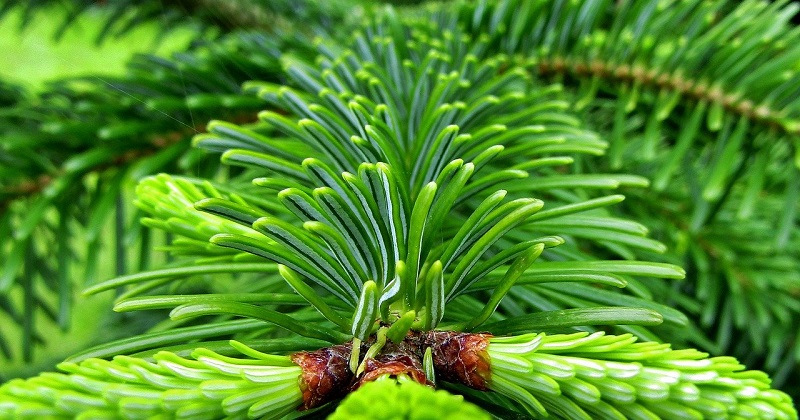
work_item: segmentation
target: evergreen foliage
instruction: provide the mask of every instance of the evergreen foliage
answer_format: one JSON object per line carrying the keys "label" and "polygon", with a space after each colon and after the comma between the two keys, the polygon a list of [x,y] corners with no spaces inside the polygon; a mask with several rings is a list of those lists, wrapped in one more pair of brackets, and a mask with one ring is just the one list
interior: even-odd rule
{"label": "evergreen foliage", "polygon": [[[481,420],[490,418],[487,414],[474,405],[463,401],[460,396],[452,395],[443,391],[434,391],[413,381],[400,380],[396,382],[385,376],[375,381],[368,383],[342,401],[335,411],[329,418],[334,420],[359,419],[405,419],[412,420],[435,419],[450,419],[454,420],[467,418]],[[388,406],[397,407],[397,410],[384,410]]]}
{"label": "evergreen foliage", "polygon": [[294,410],[301,400],[301,393],[296,384],[302,370],[286,356],[265,355],[238,343],[231,343],[243,353],[254,358],[244,359],[226,357],[205,349],[197,349],[192,354],[192,359],[182,358],[170,352],[159,352],[153,356],[153,363],[139,358],[120,356],[111,361],[99,359],[88,359],[78,363],[63,363],[58,367],[69,375],[47,374],[28,380],[14,379],[4,386],[3,413],[9,413],[8,418],[70,417],[75,418],[144,418],[161,415],[190,419],[246,416],[255,418],[267,415],[277,418]]}
{"label": "evergreen foliage", "polygon": [[[800,33],[790,21],[798,7],[789,2],[501,0],[381,7],[344,2],[256,5],[252,2],[117,2],[110,7],[107,36],[158,16],[194,16],[214,37],[170,58],[135,56],[122,77],[60,79],[36,97],[0,84],[0,239],[0,314],[15,320],[14,340],[0,327],[0,358],[31,357],[44,338],[36,331],[41,312],[64,328],[92,328],[68,323],[78,289],[89,295],[117,289],[114,310],[149,320],[170,317],[148,330],[114,323],[123,339],[106,341],[72,356],[56,372],[0,385],[0,417],[219,417],[352,416],[372,397],[391,401],[388,417],[426,418],[426,407],[469,414],[478,409],[454,396],[417,385],[416,368],[425,382],[461,395],[497,418],[798,418],[791,399],[800,397],[800,228]],[[351,382],[377,371],[378,380],[314,411],[296,411],[316,390],[295,354],[347,345],[347,377]],[[485,348],[461,348],[457,361],[473,368],[467,377],[452,376],[443,365],[445,342],[418,336],[435,330],[488,338]],[[116,277],[98,283],[99,257],[111,242]],[[401,373],[372,366],[395,353],[408,359]],[[69,19],[77,19],[94,2],[75,2]],[[24,12],[34,13],[52,2],[35,1]],[[113,223],[113,242],[103,233]]]}

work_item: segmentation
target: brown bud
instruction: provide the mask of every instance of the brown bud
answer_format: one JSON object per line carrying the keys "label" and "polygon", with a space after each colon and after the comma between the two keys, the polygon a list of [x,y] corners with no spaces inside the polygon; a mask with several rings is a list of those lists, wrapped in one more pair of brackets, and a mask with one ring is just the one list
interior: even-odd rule
{"label": "brown bud", "polygon": [[462,384],[478,390],[486,390],[490,375],[490,358],[487,351],[490,335],[486,334],[474,334],[438,331],[425,332],[426,337],[425,341],[426,347],[431,347],[434,366],[437,376],[443,380]]}
{"label": "brown bud", "polygon": [[300,385],[303,395],[303,402],[302,409],[308,409],[316,407],[343,396],[348,391],[353,380],[353,375],[349,368],[349,359],[352,347],[351,343],[333,346],[310,352],[300,352],[292,355],[292,361],[303,369],[300,381]]}

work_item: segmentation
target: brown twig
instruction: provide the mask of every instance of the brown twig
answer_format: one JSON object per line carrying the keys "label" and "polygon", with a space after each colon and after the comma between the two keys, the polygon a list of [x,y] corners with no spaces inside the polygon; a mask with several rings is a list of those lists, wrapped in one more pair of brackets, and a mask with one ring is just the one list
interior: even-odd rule
{"label": "brown twig", "polygon": [[645,85],[677,91],[682,95],[722,105],[727,111],[740,115],[778,129],[788,134],[796,135],[800,134],[800,124],[796,127],[791,127],[781,120],[780,113],[764,104],[756,104],[751,100],[732,93],[726,92],[719,87],[711,86],[706,83],[677,74],[661,73],[654,69],[648,69],[639,65],[617,64],[595,58],[589,62],[579,59],[572,59],[560,57],[539,57],[535,65],[538,72],[544,74],[571,74],[579,76],[593,76],[626,82],[637,82]]}
{"label": "brown twig", "polygon": [[[160,150],[175,144],[190,135],[206,132],[205,125],[198,124],[190,129],[175,130],[153,136],[148,145],[140,149],[133,149],[125,151],[108,161],[100,164],[86,171],[87,173],[103,171],[111,168],[115,168],[154,154]],[[57,179],[67,173],[62,167],[50,174],[43,174],[33,179],[24,180],[15,185],[0,188],[0,196],[4,196],[0,201],[0,213],[5,211],[12,202],[41,193]],[[240,124],[257,121],[257,117],[253,114],[241,114],[231,119],[231,121]]]}

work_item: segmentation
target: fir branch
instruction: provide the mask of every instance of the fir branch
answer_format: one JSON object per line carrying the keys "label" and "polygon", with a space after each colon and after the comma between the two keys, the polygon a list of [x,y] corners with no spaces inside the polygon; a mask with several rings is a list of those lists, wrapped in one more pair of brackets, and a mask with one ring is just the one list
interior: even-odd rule
{"label": "fir branch", "polygon": [[[169,60],[151,56],[137,56],[129,65],[127,74],[117,78],[70,79],[53,83],[40,99],[19,100],[0,117],[5,164],[0,176],[0,230],[14,231],[12,246],[0,249],[5,264],[0,272],[0,290],[4,293],[21,286],[25,294],[34,295],[21,279],[25,252],[33,250],[30,266],[31,285],[45,280],[49,289],[58,290],[58,321],[62,328],[68,328],[73,288],[75,280],[67,275],[69,263],[82,262],[76,255],[97,254],[101,240],[100,229],[108,218],[117,217],[120,225],[126,224],[122,214],[115,215],[114,204],[126,183],[157,171],[198,164],[202,157],[189,150],[188,136],[202,130],[212,108],[225,104],[231,111],[222,114],[240,122],[250,121],[261,101],[238,93],[239,83],[255,75],[277,77],[275,67],[267,65],[276,52],[272,49],[283,42],[251,34],[236,34],[192,49]],[[89,239],[87,252],[71,251],[70,235],[59,235],[48,214],[56,212],[62,230],[84,225]],[[44,247],[58,247],[63,258],[51,262],[44,255],[52,253],[38,244],[51,244]],[[91,282],[96,274],[91,262],[87,262],[85,272],[80,276]],[[147,242],[142,242],[143,264],[150,252]],[[34,308],[47,309],[47,305],[37,305],[42,299],[33,299]],[[11,300],[4,311],[21,303]],[[211,68],[218,73],[212,78],[206,74]],[[96,175],[100,182],[90,182]],[[54,148],[59,141],[64,146]]]}
{"label": "fir branch", "polygon": [[273,1],[266,3],[249,0],[226,1],[212,0],[140,0],[118,1],[77,0],[67,2],[52,0],[33,0],[22,5],[10,0],[0,1],[0,18],[16,7],[21,10],[23,29],[39,13],[51,13],[57,8],[65,10],[63,20],[54,30],[53,36],[58,39],[70,28],[77,25],[84,14],[100,14],[105,21],[96,38],[97,43],[103,42],[112,37],[119,37],[138,27],[148,23],[157,23],[160,38],[179,28],[193,27],[210,35],[217,31],[228,33],[238,30],[256,30],[275,33],[283,33],[301,28],[293,28],[293,22],[301,21],[314,24],[301,29],[331,34],[334,24],[354,20],[363,14],[362,6],[355,0],[338,0],[321,3],[310,1]]}
{"label": "fir branch", "polygon": [[407,380],[402,376],[395,381],[387,377],[368,383],[346,397],[337,407],[335,412],[327,418],[334,420],[343,420],[357,418],[377,418],[389,411],[394,415],[406,418],[418,418],[430,415],[435,412],[439,419],[489,419],[488,415],[476,405],[462,401],[463,397],[450,394],[442,390],[434,391],[427,387],[419,385],[415,382]]}
{"label": "fir branch", "polygon": [[[741,3],[718,1],[702,4],[694,2],[623,2],[616,4],[607,1],[567,4],[563,8],[552,2],[529,4],[512,0],[490,5],[485,2],[464,6],[458,16],[471,33],[487,32],[499,48],[510,53],[521,53],[544,73],[566,73],[618,83],[617,90],[633,87],[637,90],[650,86],[659,90],[659,119],[668,116],[677,98],[684,95],[706,100],[716,108],[725,109],[776,126],[788,133],[797,133],[797,105],[791,92],[798,87],[798,78],[778,72],[795,61],[799,51],[792,39],[797,36],[789,21],[796,11],[796,5],[774,4],[754,1]],[[441,14],[440,22],[449,26],[453,15],[446,12]],[[535,25],[548,22],[552,32],[538,31]],[[710,127],[718,129],[718,116],[709,116]],[[627,105],[631,110],[640,98],[637,92]],[[681,32],[682,38],[667,35]]]}
{"label": "fir branch", "polygon": [[580,78],[592,78],[624,84],[648,87],[658,91],[670,92],[663,95],[671,94],[705,103],[713,107],[721,107],[728,112],[739,115],[791,135],[800,134],[800,125],[787,122],[782,112],[763,104],[757,106],[749,99],[731,91],[726,92],[717,87],[712,88],[700,80],[688,79],[686,75],[662,72],[657,70],[617,63],[612,61],[595,58],[589,63],[555,56],[535,58],[530,65],[537,72],[545,76],[570,74]]}
{"label": "fir branch", "polygon": [[5,418],[27,418],[44,416],[86,418],[140,418],[167,413],[178,418],[218,418],[222,416],[243,416],[251,418],[279,418],[295,409],[303,399],[298,380],[303,370],[288,357],[263,354],[236,342],[235,347],[250,358],[231,358],[201,348],[194,351],[190,360],[168,352],[160,352],[153,356],[154,362],[125,356],[117,356],[111,361],[99,359],[88,359],[78,363],[62,363],[58,367],[67,374],[48,373],[28,380],[17,379],[0,386],[0,417]]}
{"label": "fir branch", "polygon": [[[414,85],[400,73],[387,80],[366,75],[378,69],[371,63],[376,55],[397,63],[404,61],[411,71],[424,72],[417,62],[458,67],[464,64],[442,60],[446,56],[455,57],[459,50],[465,64],[474,59],[464,52],[469,37],[453,36],[447,51],[431,50],[429,35],[409,31],[414,41],[404,53],[393,48],[392,39],[370,41],[358,35],[353,50],[344,53],[357,68],[348,71],[362,76],[343,86],[348,74],[334,64],[344,62],[323,46],[328,76],[297,60],[291,60],[287,72],[302,89],[251,82],[248,87],[279,108],[298,113],[299,123],[274,112],[262,113],[263,120],[288,135],[302,138],[325,159],[305,159],[300,167],[291,163],[294,143],[227,124],[214,123],[209,134],[197,136],[196,144],[223,152],[223,161],[264,170],[266,175],[279,174],[281,182],[292,186],[277,195],[303,227],[273,216],[262,217],[264,211],[229,199],[215,200],[212,208],[205,199],[195,207],[228,219],[228,223],[215,223],[213,217],[190,210],[190,203],[203,198],[191,184],[176,185],[164,177],[141,184],[156,187],[151,191],[140,189],[142,207],[156,217],[146,223],[195,239],[197,254],[213,251],[202,244],[214,228],[221,233],[209,239],[212,243],[275,261],[341,300],[353,309],[354,330],[362,340],[369,332],[378,312],[364,310],[365,286],[373,281],[385,306],[401,300],[404,310],[425,314],[422,321],[429,329],[443,319],[445,304],[467,291],[482,276],[509,263],[530,246],[553,247],[564,241],[550,237],[532,240],[499,252],[505,236],[542,208],[542,201],[521,198],[500,205],[505,192],[499,191],[477,206],[475,214],[465,213],[460,229],[447,228],[447,216],[463,198],[484,194],[528,174],[520,169],[473,180],[479,166],[483,171],[495,165],[487,162],[505,148],[515,149],[514,159],[562,152],[585,153],[602,149],[603,144],[573,124],[571,117],[555,113],[564,106],[557,101],[543,101],[548,91],[535,91],[525,96],[504,90],[527,82],[519,71],[509,69],[498,81],[488,77],[503,62],[500,56],[482,66],[468,67],[461,87],[454,82],[462,78],[454,72],[426,75],[415,95],[390,98],[390,92],[404,92],[394,85]],[[515,189],[561,189],[589,187],[613,188],[623,184],[642,184],[638,177],[569,177],[546,174],[530,185],[514,182]],[[608,262],[600,271],[617,270],[624,274],[681,278],[683,272],[667,265]],[[389,100],[410,117],[388,115],[369,98]],[[480,111],[449,106],[479,94]],[[591,270],[588,264],[552,264],[554,271]],[[409,153],[438,156],[414,162],[396,158]],[[389,164],[356,163],[372,152],[385,152],[374,157]],[[402,123],[408,118],[419,121],[420,137]],[[587,204],[560,211],[559,217],[593,207]],[[347,133],[362,133],[364,142],[346,142]],[[433,288],[441,281],[442,295],[416,292]],[[269,240],[256,236],[235,224],[253,228]],[[411,102],[429,103],[434,100],[441,104],[413,108]],[[465,164],[460,157],[447,165],[440,163],[459,156],[475,159]],[[339,318],[319,302],[318,311]],[[461,128],[453,122],[470,128],[472,133],[458,134]],[[448,248],[431,248],[436,242],[451,243]],[[430,238],[431,232],[443,232],[442,240]],[[397,278],[399,295],[388,285]],[[181,200],[173,211],[163,204]],[[400,148],[396,153],[387,151],[392,142]],[[489,119],[493,109],[503,117]],[[371,127],[387,127],[380,134]],[[640,319],[626,318],[630,323],[641,323]],[[327,102],[314,102],[315,95]],[[345,105],[344,98],[357,98]],[[416,196],[413,207],[407,201]]]}
{"label": "fir branch", "polygon": [[[798,171],[780,168],[760,177],[746,166],[751,149],[762,170],[773,155],[786,164],[791,154],[786,141],[764,148],[775,133],[717,103],[681,99],[683,86],[660,85],[657,93],[634,74],[629,60],[663,64],[671,75],[692,67],[706,53],[725,73],[688,73],[677,80],[702,80],[697,74],[718,76],[721,93],[752,77],[741,66],[756,63],[764,84],[743,87],[743,97],[783,113],[791,127],[796,78],[781,79],[765,69],[781,69],[795,58],[797,46],[776,45],[765,58],[751,52],[768,35],[795,36],[786,23],[794,9],[748,1],[727,14],[726,2],[680,2],[658,14],[664,2],[508,2],[460,4],[433,17],[400,17],[390,8],[376,15],[346,42],[319,41],[319,57],[282,54],[279,80],[249,82],[244,88],[271,106],[254,125],[213,122],[195,144],[222,154],[222,163],[244,168],[225,182],[165,175],[147,178],[138,186],[138,205],[151,216],[144,223],[179,237],[169,248],[178,258],[170,269],[139,273],[108,282],[89,291],[136,285],[123,293],[118,310],[171,308],[174,320],[213,315],[207,323],[166,332],[158,331],[92,349],[78,358],[145,352],[155,363],[131,357],[64,365],[71,375],[46,374],[28,381],[13,381],[0,388],[0,409],[19,415],[91,410],[95,405],[136,415],[152,415],[180,408],[163,402],[166,386],[201,387],[186,398],[199,397],[214,416],[225,414],[276,415],[323,405],[370,381],[392,377],[427,384],[451,383],[481,391],[462,391],[495,413],[572,418],[755,417],[798,418],[789,396],[771,388],[767,374],[747,370],[736,360],[650,341],[665,337],[713,346],[684,314],[654,301],[672,299],[696,314],[703,310],[692,282],[684,293],[660,279],[680,279],[687,273],[675,265],[649,261],[668,248],[646,235],[651,221],[662,238],[683,235],[697,287],[714,303],[729,298],[719,312],[721,325],[747,326],[744,307],[757,309],[748,345],[776,324],[770,348],[787,344],[798,309],[787,296],[796,291],[779,276],[797,266],[794,253],[778,260],[756,240],[774,233],[744,216],[742,227],[716,230],[720,221],[732,221],[729,205],[745,202],[738,215],[785,213],[775,238],[783,247],[794,243]],[[272,351],[312,346],[290,357],[260,354],[236,344],[241,353],[281,366],[270,388],[254,387],[251,363],[198,349],[193,362],[155,351],[166,345],[184,353],[196,345],[179,340],[246,333],[269,338]],[[561,57],[546,68],[590,61],[600,53],[622,73],[607,80],[575,71],[583,113],[570,112],[572,94],[539,85],[529,66],[538,57]],[[665,199],[657,204],[670,215],[657,223],[649,207],[638,202],[622,211],[605,208],[621,201],[620,195],[595,198],[613,188],[642,197],[652,170]],[[219,271],[222,263],[233,272],[256,272],[237,281],[227,277],[185,296],[174,281]],[[601,85],[617,96],[611,104],[610,145],[585,127],[580,118],[603,120]],[[225,105],[225,98],[199,93],[186,102],[211,113]],[[632,334],[548,334],[579,329],[593,331],[603,324]],[[771,293],[777,325],[761,299],[742,293],[753,288]],[[192,76],[201,92],[219,78],[198,67]],[[687,45],[663,32],[683,28],[684,16],[697,27],[687,27]],[[116,126],[125,135],[153,130],[136,123]],[[528,335],[501,337],[461,332],[480,330]],[[755,210],[752,203],[762,190],[773,197]],[[783,376],[793,368],[791,354],[779,362]],[[79,400],[61,385],[89,390]],[[760,277],[746,278],[737,268],[752,268]],[[765,255],[740,265],[738,255]],[[645,225],[612,215],[635,214]],[[744,45],[726,46],[725,42],[742,35]],[[623,165],[637,174],[611,174]],[[754,19],[737,16],[744,11],[762,13]],[[678,263],[684,256],[674,251],[666,259]],[[625,133],[643,132],[625,145]],[[720,266],[705,264],[713,252]],[[737,186],[741,179],[750,183],[742,193]],[[687,173],[674,172],[682,160]],[[102,382],[83,380],[86,372]],[[658,45],[647,34],[663,36]],[[689,115],[687,127],[675,122]]]}

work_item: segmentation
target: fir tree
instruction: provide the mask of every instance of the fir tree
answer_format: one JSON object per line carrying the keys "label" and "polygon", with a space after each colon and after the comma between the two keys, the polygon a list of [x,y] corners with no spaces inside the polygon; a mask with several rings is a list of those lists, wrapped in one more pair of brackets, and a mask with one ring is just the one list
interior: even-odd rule
{"label": "fir tree", "polygon": [[[60,79],[34,95],[5,82],[0,90],[0,315],[14,323],[0,327],[0,364],[38,359],[42,372],[26,380],[4,372],[0,389],[0,418],[280,418],[284,417],[379,418],[797,418],[800,299],[800,33],[792,21],[798,5],[784,1],[463,1],[395,6],[337,2],[163,1],[69,2],[63,28],[100,8],[107,23],[98,41],[156,19],[165,29],[190,19],[200,37],[186,50],[169,57],[135,56],[120,77]],[[39,329],[54,322],[69,333],[96,331],[96,342],[52,368],[47,360],[66,356]],[[98,323],[71,322],[78,306],[114,290],[113,314],[101,314]],[[41,13],[56,2],[34,1],[23,8],[25,17]]]}

